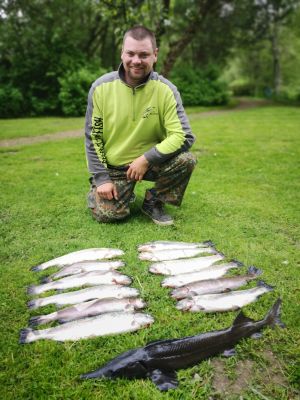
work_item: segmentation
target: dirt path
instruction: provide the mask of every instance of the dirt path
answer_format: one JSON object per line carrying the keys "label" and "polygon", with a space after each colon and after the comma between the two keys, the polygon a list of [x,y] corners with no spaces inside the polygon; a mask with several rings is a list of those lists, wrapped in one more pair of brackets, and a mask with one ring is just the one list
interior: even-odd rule
{"label": "dirt path", "polygon": [[[57,141],[62,140],[66,138],[75,138],[84,136],[84,131],[82,128],[81,130],[61,132],[51,134],[47,134],[39,136],[18,138],[12,139],[0,140],[0,147],[11,147],[27,145],[46,142],[51,141]],[[240,98],[237,106],[231,109],[223,110],[217,110],[198,113],[189,114],[189,119],[192,120],[199,118],[211,117],[245,110],[263,106],[270,104],[269,100],[259,99],[255,100],[251,100]]]}

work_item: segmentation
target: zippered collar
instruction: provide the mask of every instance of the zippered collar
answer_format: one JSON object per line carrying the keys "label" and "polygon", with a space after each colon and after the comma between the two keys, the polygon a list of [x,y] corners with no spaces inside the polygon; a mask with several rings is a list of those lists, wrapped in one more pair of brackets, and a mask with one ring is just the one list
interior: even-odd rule
{"label": "zippered collar", "polygon": [[129,85],[125,80],[125,70],[122,62],[119,66],[118,70],[118,74],[121,81],[127,86],[134,90],[141,87],[146,85],[152,78],[153,74],[153,71],[150,72],[142,83],[134,87]]}

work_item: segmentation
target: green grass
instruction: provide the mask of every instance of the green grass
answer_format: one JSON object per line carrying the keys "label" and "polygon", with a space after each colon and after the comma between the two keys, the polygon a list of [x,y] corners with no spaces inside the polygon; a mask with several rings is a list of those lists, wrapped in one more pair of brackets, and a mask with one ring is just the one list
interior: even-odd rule
{"label": "green grass", "polygon": [[84,117],[76,117],[72,118],[64,117],[36,117],[34,118],[6,119],[0,119],[0,140],[7,139],[17,138],[22,137],[28,137],[48,134],[53,133],[83,129],[84,125]]}
{"label": "green grass", "polygon": [[[190,182],[181,208],[166,207],[176,220],[174,227],[160,227],[151,223],[140,211],[144,190],[149,184],[137,184],[137,202],[133,205],[131,218],[120,224],[99,224],[92,220],[86,207],[85,198],[88,188],[83,139],[76,139],[2,149],[1,231],[3,235],[0,276],[1,334],[0,340],[1,362],[0,378],[1,398],[10,399],[195,399],[296,399],[299,380],[299,292],[299,235],[298,227],[299,177],[297,169],[300,114],[297,108],[276,106],[193,120],[192,127],[198,138],[193,150],[198,156],[198,164]],[[190,314],[177,311],[166,289],[160,287],[161,277],[148,274],[148,262],[138,261],[136,248],[138,244],[154,240],[200,241],[211,239],[228,258],[241,260],[246,266],[255,265],[263,270],[263,279],[275,289],[244,309],[250,318],[261,319],[279,296],[283,299],[282,317],[287,329],[266,329],[261,340],[246,339],[236,345],[237,355],[224,362],[224,375],[234,381],[238,372],[236,368],[247,359],[256,367],[239,394],[216,392],[213,386],[214,372],[213,361],[222,357],[216,357],[178,373],[180,384],[177,390],[161,394],[149,380],[117,381],[100,380],[80,381],[78,375],[96,368],[126,350],[160,339],[180,337],[223,328],[232,324],[237,312],[218,314]],[[26,327],[30,316],[56,310],[51,306],[31,312],[27,307],[26,287],[51,271],[35,273],[30,270],[32,266],[66,253],[89,247],[117,247],[124,250],[126,265],[123,271],[133,277],[133,286],[137,287],[148,304],[146,311],[153,315],[155,322],[151,327],[138,332],[68,343],[58,343],[44,340],[25,345],[18,344],[19,330]],[[271,350],[282,369],[284,382],[279,384],[269,378],[274,367],[263,355]]]}
{"label": "green grass", "polygon": [[[84,117],[36,117],[34,118],[8,119],[0,119],[0,140],[26,137],[30,137],[60,132],[84,129]],[[231,108],[237,104],[236,100],[232,100],[227,106],[195,107],[187,107],[186,110],[187,114],[194,113],[200,113],[212,110],[219,110]]]}

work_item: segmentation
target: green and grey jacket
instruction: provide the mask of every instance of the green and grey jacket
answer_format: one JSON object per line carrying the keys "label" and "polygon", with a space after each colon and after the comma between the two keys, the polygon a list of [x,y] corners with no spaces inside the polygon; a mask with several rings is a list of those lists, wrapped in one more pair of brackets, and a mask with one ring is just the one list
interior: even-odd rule
{"label": "green and grey jacket", "polygon": [[125,83],[123,65],[121,64],[118,71],[105,74],[94,82],[89,92],[86,119],[85,133],[86,137],[86,154],[89,171],[93,176],[97,186],[110,181],[107,166],[125,166],[143,154],[151,165],[157,165],[162,163],[178,153],[188,150],[195,140],[185,113],[179,93],[174,85],[156,72],[152,71],[144,83],[134,88]]}

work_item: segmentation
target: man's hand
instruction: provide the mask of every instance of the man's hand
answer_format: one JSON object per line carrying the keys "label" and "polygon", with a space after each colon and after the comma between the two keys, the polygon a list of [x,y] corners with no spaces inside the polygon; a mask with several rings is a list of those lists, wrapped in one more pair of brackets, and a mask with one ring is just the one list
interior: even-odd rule
{"label": "man's hand", "polygon": [[144,155],[142,155],[134,160],[129,166],[129,167],[127,171],[127,179],[130,180],[141,181],[148,168],[149,164],[147,160]]}
{"label": "man's hand", "polygon": [[107,183],[105,183],[97,187],[97,193],[99,196],[101,198],[109,200],[115,199],[118,200],[118,193],[116,187],[113,183],[109,182]]}

